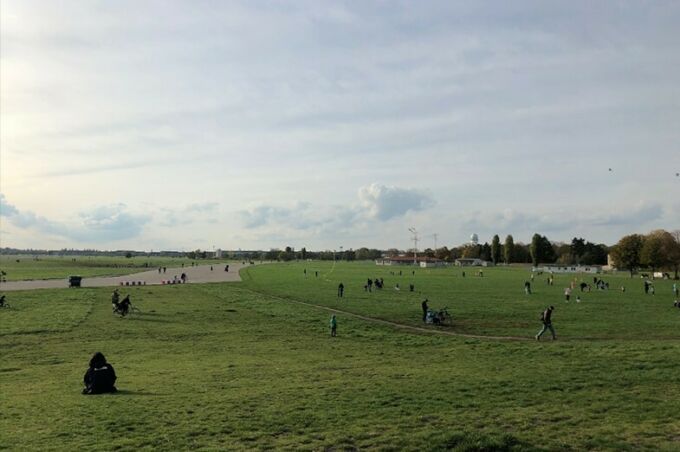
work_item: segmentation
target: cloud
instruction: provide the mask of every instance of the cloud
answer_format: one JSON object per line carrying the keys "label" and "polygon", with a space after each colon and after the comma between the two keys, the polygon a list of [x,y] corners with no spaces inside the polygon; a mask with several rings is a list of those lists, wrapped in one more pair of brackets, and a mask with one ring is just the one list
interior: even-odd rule
{"label": "cloud", "polygon": [[285,207],[269,205],[261,205],[249,210],[239,212],[245,227],[252,229],[268,227],[280,230],[288,229],[292,232],[297,231],[307,231],[317,235],[332,235],[352,229],[357,230],[375,222],[385,222],[402,216],[410,212],[422,211],[434,205],[434,200],[427,194],[420,190],[386,186],[375,183],[358,189],[358,202],[348,206],[330,205],[315,206],[306,202],[299,202],[291,207]]}
{"label": "cloud", "polygon": [[424,210],[434,205],[434,200],[427,194],[421,190],[400,188],[373,183],[370,185],[359,189],[359,196],[362,206],[367,210],[370,217],[383,221],[398,217],[403,215],[410,211],[416,212]]}
{"label": "cloud", "polygon": [[562,233],[567,232],[583,234],[577,231],[590,230],[597,227],[606,228],[613,228],[636,229],[664,218],[665,210],[659,203],[649,203],[641,202],[636,205],[615,207],[607,211],[600,211],[579,206],[569,207],[559,211],[552,211],[539,214],[511,209],[505,209],[501,211],[471,212],[462,214],[462,225],[467,231],[476,232],[496,232],[501,231],[531,233]]}
{"label": "cloud", "polygon": [[4,194],[0,194],[0,216],[11,216],[17,213],[18,213],[18,211],[15,206],[11,205],[12,204],[7,203],[6,198]]}
{"label": "cloud", "polygon": [[650,204],[640,203],[631,208],[599,216],[593,219],[591,224],[595,226],[621,226],[640,225],[660,219],[664,215],[664,210],[661,205],[654,203]]}
{"label": "cloud", "polygon": [[283,226],[290,227],[296,229],[305,230],[321,224],[325,221],[316,218],[310,203],[303,202],[299,202],[291,208],[266,205],[258,206],[248,211],[241,211],[240,215],[245,226],[249,228],[258,228],[266,225]]}
{"label": "cloud", "polygon": [[0,195],[0,199],[2,208],[1,212],[2,216],[6,216],[11,224],[20,229],[30,229],[40,233],[74,240],[80,242],[102,242],[122,240],[137,237],[142,231],[144,225],[150,221],[150,217],[146,215],[138,215],[127,212],[127,207],[123,204],[104,205],[80,213],[81,225],[71,226],[65,223],[54,221],[29,211],[23,211],[8,203],[4,195]]}
{"label": "cloud", "polygon": [[219,203],[213,202],[206,202],[202,203],[193,203],[179,209],[173,208],[161,208],[161,219],[160,223],[162,226],[171,227],[190,224],[203,221],[210,223],[216,223],[217,219],[215,215],[217,215],[219,207]]}
{"label": "cloud", "polygon": [[83,221],[83,227],[77,229],[70,234],[71,237],[82,240],[92,240],[96,241],[119,240],[139,236],[144,226],[151,218],[145,215],[135,215],[127,212],[125,204],[113,204],[115,205],[101,206],[86,212],[79,213]]}

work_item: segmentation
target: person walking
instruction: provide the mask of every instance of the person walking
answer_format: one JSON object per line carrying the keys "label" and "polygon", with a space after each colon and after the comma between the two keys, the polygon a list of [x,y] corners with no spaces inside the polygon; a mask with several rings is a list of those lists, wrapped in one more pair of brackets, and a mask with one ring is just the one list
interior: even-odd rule
{"label": "person walking", "polygon": [[427,313],[429,309],[428,304],[428,299],[426,298],[422,303],[421,305],[423,313],[423,318],[422,316],[423,323],[426,323],[427,317]]}
{"label": "person walking", "polygon": [[555,331],[552,325],[551,316],[555,306],[550,306],[541,314],[541,320],[543,324],[543,327],[535,337],[536,340],[539,341],[541,336],[545,333],[545,331],[549,329],[552,334],[553,341],[557,339]]}
{"label": "person walking", "polygon": [[344,293],[344,285],[341,281],[340,284],[338,286],[338,291],[337,296],[340,298],[342,298]]}
{"label": "person walking", "polygon": [[572,292],[572,290],[570,287],[566,287],[568,288],[565,288],[564,293],[565,297],[565,301],[568,302],[570,301],[570,297]]}
{"label": "person walking", "polygon": [[337,322],[336,315],[332,315],[330,319],[330,323],[331,337],[336,337],[337,333]]}

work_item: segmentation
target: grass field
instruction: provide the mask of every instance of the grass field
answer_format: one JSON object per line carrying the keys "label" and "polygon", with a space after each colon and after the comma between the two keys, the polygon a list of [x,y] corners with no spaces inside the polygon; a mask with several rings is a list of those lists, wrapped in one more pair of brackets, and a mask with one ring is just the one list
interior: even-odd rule
{"label": "grass field", "polygon": [[[243,283],[129,288],[132,299],[144,312],[122,319],[111,315],[108,289],[71,289],[13,292],[9,298],[12,308],[0,310],[0,446],[9,450],[218,450],[364,450],[680,450],[680,388],[677,384],[680,312],[672,308],[671,282],[658,281],[656,297],[643,296],[640,280],[606,275],[612,289],[624,283],[628,290],[585,294],[581,304],[563,302],[562,290],[569,277],[560,275],[552,288],[536,277],[533,296],[524,295],[522,287],[529,274],[523,269],[486,269],[483,278],[460,274],[460,270],[415,270],[416,294],[392,289],[398,281],[404,290],[414,277],[390,275],[391,269],[366,264],[299,263],[256,266],[242,271]],[[303,302],[420,328],[420,299],[426,295],[434,307],[447,305],[454,316],[454,326],[440,329],[448,335],[403,329],[339,313],[339,337],[331,339],[328,334],[328,311]],[[96,350],[104,352],[119,373],[118,395],[80,396],[81,380],[89,357]],[[547,302],[556,305],[554,321],[560,340],[536,343],[532,338],[540,326],[538,315]],[[362,285],[367,277],[384,277],[387,288],[381,292],[365,293]],[[513,336],[512,341],[456,337],[449,334]],[[337,300],[336,289],[339,280],[346,286],[345,300]]]}
{"label": "grass field", "polygon": [[193,262],[206,262],[204,261],[193,261],[187,258],[172,258],[135,256],[131,258],[98,256],[40,256],[16,255],[0,255],[0,269],[6,272],[5,280],[10,281],[37,279],[62,279],[72,275],[78,275],[86,277],[105,276],[120,276],[156,268],[163,266],[170,267],[178,267],[183,264],[189,266]]}

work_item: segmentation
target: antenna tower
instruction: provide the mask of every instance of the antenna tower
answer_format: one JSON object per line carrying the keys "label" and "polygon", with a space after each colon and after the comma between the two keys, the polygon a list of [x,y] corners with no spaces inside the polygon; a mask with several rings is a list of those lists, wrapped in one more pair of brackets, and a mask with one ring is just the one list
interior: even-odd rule
{"label": "antenna tower", "polygon": [[412,234],[412,239],[414,243],[414,264],[417,265],[417,245],[419,240],[418,233],[414,226],[408,229]]}

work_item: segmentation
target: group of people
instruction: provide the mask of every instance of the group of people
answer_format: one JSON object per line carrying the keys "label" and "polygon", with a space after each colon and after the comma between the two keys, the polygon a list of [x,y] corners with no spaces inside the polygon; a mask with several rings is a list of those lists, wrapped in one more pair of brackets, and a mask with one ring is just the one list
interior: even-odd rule
{"label": "group of people", "polygon": [[372,292],[373,285],[377,289],[382,289],[384,286],[384,279],[382,278],[377,278],[374,280],[368,277],[367,282],[364,286],[364,291],[368,292]]}

